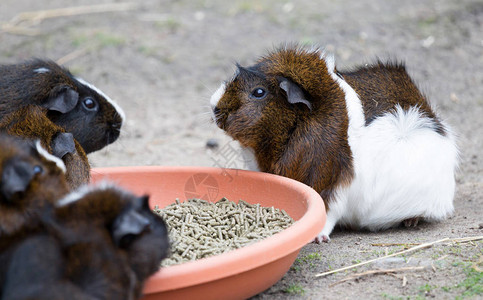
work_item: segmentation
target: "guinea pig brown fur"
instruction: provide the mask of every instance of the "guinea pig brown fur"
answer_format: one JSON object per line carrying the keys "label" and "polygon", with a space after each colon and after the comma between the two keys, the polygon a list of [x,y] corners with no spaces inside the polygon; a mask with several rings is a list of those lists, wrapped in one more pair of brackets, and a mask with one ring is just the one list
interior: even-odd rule
{"label": "guinea pig brown fur", "polygon": [[86,153],[78,142],[73,138],[72,134],[68,133],[61,127],[53,123],[46,115],[47,109],[33,105],[27,105],[5,116],[0,122],[0,129],[11,135],[17,136],[34,140],[39,139],[43,147],[51,154],[62,159],[66,167],[65,178],[71,190],[89,182],[90,176],[90,167]]}
{"label": "guinea pig brown fur", "polygon": [[30,104],[46,108],[48,112],[48,117],[57,125],[61,127],[67,132],[72,133],[75,139],[79,142],[87,154],[100,149],[116,140],[119,136],[121,127],[125,118],[123,110],[106,95],[94,86],[79,78],[75,77],[66,69],[52,61],[36,59],[31,61],[17,64],[0,66],[0,120],[6,115],[14,112],[22,107]]}
{"label": "guinea pig brown fur", "polygon": [[40,221],[38,213],[44,206],[53,204],[60,198],[69,192],[64,176],[65,167],[60,159],[56,158],[51,155],[37,143],[9,136],[5,134],[0,134],[0,172],[1,176],[0,189],[0,251],[7,242],[7,237],[15,235],[24,230],[37,228]]}
{"label": "guinea pig brown fur", "polygon": [[448,126],[435,114],[426,98],[419,90],[407,73],[403,64],[378,62],[358,68],[353,71],[341,72],[336,69],[333,57],[316,48],[308,49],[294,45],[283,47],[262,57],[251,67],[239,67],[234,77],[221,85],[210,100],[216,124],[241,144],[242,148],[252,156],[258,170],[289,177],[309,185],[321,194],[327,208],[327,221],[325,227],[316,238],[317,242],[329,240],[329,235],[336,224],[349,227],[376,230],[396,226],[403,222],[410,225],[420,218],[431,221],[441,220],[453,212],[454,172],[457,165],[458,153],[454,137]]}
{"label": "guinea pig brown fur", "polygon": [[61,160],[51,155],[37,142],[13,137],[4,133],[0,133],[0,262],[0,296],[4,280],[6,266],[10,260],[13,247],[32,234],[42,230],[41,213],[45,207],[49,207],[69,191],[64,177],[65,167]]}

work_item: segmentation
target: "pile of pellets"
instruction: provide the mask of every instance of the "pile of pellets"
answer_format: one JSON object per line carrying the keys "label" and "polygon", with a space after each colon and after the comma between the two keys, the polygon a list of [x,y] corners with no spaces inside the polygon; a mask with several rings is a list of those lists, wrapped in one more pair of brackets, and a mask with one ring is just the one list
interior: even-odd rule
{"label": "pile of pellets", "polygon": [[168,232],[171,244],[171,255],[162,262],[162,266],[174,265],[223,253],[240,248],[275,234],[289,227],[294,221],[285,211],[271,207],[263,207],[258,204],[250,204],[242,200],[237,204],[223,197],[219,202],[213,203],[198,199],[190,199],[184,202],[178,201],[162,209],[156,206],[153,211],[162,217],[168,225]]}

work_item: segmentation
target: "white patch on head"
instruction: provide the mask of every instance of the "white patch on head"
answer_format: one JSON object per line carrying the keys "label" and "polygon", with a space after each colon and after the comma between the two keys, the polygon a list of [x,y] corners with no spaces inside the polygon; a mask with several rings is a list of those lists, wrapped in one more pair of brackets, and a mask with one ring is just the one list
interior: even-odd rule
{"label": "white patch on head", "polygon": [[93,90],[106,99],[115,109],[120,116],[122,120],[123,123],[125,119],[126,119],[125,114],[121,107],[104,93],[99,89],[93,85],[80,78],[78,78],[76,77],[75,79],[82,84],[89,88]]}
{"label": "white patch on head", "polygon": [[65,174],[66,170],[66,167],[63,161],[59,158],[51,154],[45,149],[42,147],[40,141],[36,141],[35,144],[37,152],[42,156],[48,160],[49,160],[55,163],[59,169],[61,169]]}
{"label": "white patch on head", "polygon": [[321,59],[324,59],[326,63],[328,71],[331,73],[331,77],[333,73],[335,76],[334,70],[335,72],[335,58],[333,54],[328,54],[324,52],[321,55]]}
{"label": "white patch on head", "polygon": [[210,104],[213,110],[215,108],[221,98],[224,94],[226,89],[226,83],[222,83],[220,86],[211,97],[210,100]]}
{"label": "white patch on head", "polygon": [[118,187],[111,182],[107,181],[102,181],[94,185],[84,185],[80,187],[76,190],[68,194],[61,199],[56,203],[56,206],[59,207],[65,206],[75,202],[81,199],[87,195],[88,194],[95,191],[99,191],[110,189],[119,189]]}
{"label": "white patch on head", "polygon": [[51,71],[50,69],[43,67],[39,67],[41,68],[34,69],[33,72],[35,73],[42,74],[47,73]]}
{"label": "white patch on head", "polygon": [[211,111],[212,117],[213,120],[216,121],[216,117],[213,110],[217,105],[220,99],[221,99],[225,92],[226,88],[226,83],[222,83],[220,86],[211,97],[210,100]]}

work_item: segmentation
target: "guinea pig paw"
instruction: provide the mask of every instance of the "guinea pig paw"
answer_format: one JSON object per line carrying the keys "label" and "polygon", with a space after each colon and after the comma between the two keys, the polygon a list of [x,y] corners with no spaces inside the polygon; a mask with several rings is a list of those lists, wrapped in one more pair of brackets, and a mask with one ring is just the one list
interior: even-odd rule
{"label": "guinea pig paw", "polygon": [[418,223],[419,223],[420,217],[413,217],[415,218],[410,218],[403,221],[403,223],[406,228],[417,227]]}
{"label": "guinea pig paw", "polygon": [[315,237],[314,241],[312,241],[318,244],[323,243],[321,242],[328,243],[330,241],[330,237],[328,235],[324,234],[320,234],[316,237]]}

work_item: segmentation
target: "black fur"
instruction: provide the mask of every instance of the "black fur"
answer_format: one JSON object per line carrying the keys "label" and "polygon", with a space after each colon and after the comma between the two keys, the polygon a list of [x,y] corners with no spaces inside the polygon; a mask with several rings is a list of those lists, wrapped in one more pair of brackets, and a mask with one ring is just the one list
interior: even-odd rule
{"label": "black fur", "polygon": [[29,104],[37,105],[48,109],[48,117],[55,123],[74,135],[74,137],[81,145],[87,153],[96,151],[113,142],[118,138],[123,121],[118,110],[100,94],[81,82],[66,69],[51,61],[38,59],[27,62],[13,65],[6,65],[0,66],[0,121],[6,115],[15,111]]}

